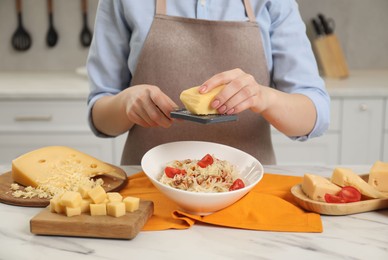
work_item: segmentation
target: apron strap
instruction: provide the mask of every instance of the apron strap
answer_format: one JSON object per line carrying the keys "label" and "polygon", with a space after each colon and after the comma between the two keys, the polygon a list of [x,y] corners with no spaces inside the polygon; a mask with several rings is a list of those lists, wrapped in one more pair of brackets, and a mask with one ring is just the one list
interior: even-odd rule
{"label": "apron strap", "polygon": [[156,0],[156,14],[159,14],[166,15],[166,0]]}
{"label": "apron strap", "polygon": [[[249,19],[249,21],[253,22],[257,21],[256,20],[250,1],[251,0],[243,0],[243,1],[247,15]],[[166,15],[166,0],[156,0],[156,14],[159,14]]]}

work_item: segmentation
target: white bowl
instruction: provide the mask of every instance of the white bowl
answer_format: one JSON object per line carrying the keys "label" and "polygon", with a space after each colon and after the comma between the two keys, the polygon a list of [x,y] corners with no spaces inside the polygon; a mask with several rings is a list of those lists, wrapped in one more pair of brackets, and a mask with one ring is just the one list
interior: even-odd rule
{"label": "white bowl", "polygon": [[[156,188],[174,202],[184,211],[192,214],[203,215],[207,215],[222,209],[232,204],[237,201],[245,195],[262,179],[264,171],[261,163],[254,157],[246,153],[235,148],[220,144],[208,142],[192,141],[182,141],[163,144],[150,149],[143,157],[141,161],[141,165],[143,170],[150,180],[156,187]],[[245,188],[227,192],[215,193],[193,192],[176,189],[162,183],[158,181],[167,163],[176,160],[193,159],[191,160],[200,159],[208,153],[213,155],[220,160],[226,160],[237,167],[239,173],[245,184]]]}

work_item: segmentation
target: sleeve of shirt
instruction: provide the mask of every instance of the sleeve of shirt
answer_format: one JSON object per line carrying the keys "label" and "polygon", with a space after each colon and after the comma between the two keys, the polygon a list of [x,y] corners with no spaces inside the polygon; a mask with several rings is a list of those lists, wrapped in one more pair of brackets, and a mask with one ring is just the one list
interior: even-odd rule
{"label": "sleeve of shirt", "polygon": [[311,99],[315,106],[317,114],[317,118],[313,129],[308,135],[304,136],[290,137],[291,139],[303,141],[313,137],[321,136],[328,128],[330,120],[330,98],[325,88],[324,81],[319,75],[316,61],[311,46],[309,39],[307,38],[305,25],[301,18],[297,4],[294,0],[273,0],[268,7],[272,22],[270,28],[273,68],[272,74],[274,87],[279,90],[288,93],[295,93],[302,94]]}
{"label": "sleeve of shirt", "polygon": [[131,31],[124,18],[123,9],[121,6],[121,1],[100,0],[96,16],[93,39],[89,52],[87,62],[87,66],[90,88],[90,93],[88,99],[88,119],[89,125],[94,134],[100,137],[110,137],[98,131],[95,127],[92,121],[91,113],[94,103],[103,96],[111,95],[115,95],[128,86],[131,79],[131,75],[127,63],[128,56],[130,51],[129,46],[129,40],[131,35]]}

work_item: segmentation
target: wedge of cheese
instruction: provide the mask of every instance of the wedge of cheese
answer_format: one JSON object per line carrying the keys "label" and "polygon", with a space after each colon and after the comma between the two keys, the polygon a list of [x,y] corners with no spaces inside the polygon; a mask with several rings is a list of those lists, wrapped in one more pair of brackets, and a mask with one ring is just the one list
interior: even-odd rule
{"label": "wedge of cheese", "polygon": [[350,169],[346,168],[335,168],[332,174],[331,179],[332,182],[342,187],[347,186],[352,186],[357,189],[364,195],[371,198],[383,198],[386,196],[363,180],[360,176],[355,173]]}
{"label": "wedge of cheese", "polygon": [[219,114],[217,110],[212,108],[210,104],[214,98],[226,85],[222,85],[215,88],[207,93],[202,94],[198,92],[199,86],[195,87],[185,90],[181,93],[180,98],[186,109],[193,114],[200,115]]}
{"label": "wedge of cheese", "polygon": [[48,146],[30,152],[20,156],[12,161],[12,176],[14,181],[25,186],[37,187],[38,185],[45,184],[51,181],[55,182],[59,186],[64,185],[62,175],[82,174],[83,176],[92,177],[98,175],[107,174],[114,171],[114,168],[107,164],[93,157],[69,147],[61,146]]}
{"label": "wedge of cheese", "polygon": [[329,180],[328,179],[318,175],[310,174],[305,174],[303,180],[302,184],[301,186],[304,193],[312,200],[325,202],[325,194],[330,194],[334,195],[338,193],[341,189],[340,187],[334,184]]}
{"label": "wedge of cheese", "polygon": [[382,192],[388,192],[388,163],[383,162],[379,161],[376,161],[370,170],[368,183],[373,187],[378,190]]}

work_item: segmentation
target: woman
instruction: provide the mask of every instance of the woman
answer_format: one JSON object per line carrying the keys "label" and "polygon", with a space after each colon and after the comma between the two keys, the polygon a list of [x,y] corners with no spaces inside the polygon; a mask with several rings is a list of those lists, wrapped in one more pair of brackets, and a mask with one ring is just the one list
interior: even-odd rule
{"label": "woman", "polygon": [[[129,131],[122,159],[122,164],[139,164],[144,153],[158,144],[182,140],[199,140],[223,143],[243,150],[258,158],[264,164],[272,164],[276,162],[270,135],[270,124],[292,139],[303,141],[323,134],[328,127],[330,99],[319,76],[315,60],[295,0],[262,0],[252,1],[228,0],[197,1],[161,0],[136,1],[132,0],[101,0],[99,4],[96,20],[94,39],[91,46],[87,64],[91,87],[88,103],[90,111],[89,119],[91,127],[95,134],[103,137],[116,136]],[[179,102],[179,95],[183,90],[200,84],[200,92],[205,93],[221,84],[227,85],[210,104],[221,113],[238,114],[238,121],[231,123],[204,125],[170,119],[170,112],[183,105]]]}

